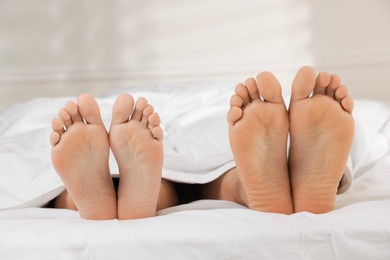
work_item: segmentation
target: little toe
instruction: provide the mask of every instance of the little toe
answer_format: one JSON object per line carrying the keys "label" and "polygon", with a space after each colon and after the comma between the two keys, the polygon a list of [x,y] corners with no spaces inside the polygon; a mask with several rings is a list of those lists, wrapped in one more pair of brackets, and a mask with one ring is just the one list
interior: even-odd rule
{"label": "little toe", "polygon": [[73,123],[79,122],[83,122],[83,120],[79,112],[79,110],[75,102],[71,101],[68,101],[65,106],[65,110],[66,109],[68,113],[71,117]]}
{"label": "little toe", "polygon": [[240,83],[236,86],[235,91],[235,92],[243,101],[243,105],[245,106],[250,103],[250,99],[249,95],[248,90],[244,84]]}
{"label": "little toe", "polygon": [[161,127],[159,126],[154,126],[156,127],[152,127],[151,131],[153,136],[154,136],[154,138],[161,142],[163,139],[163,131]]}
{"label": "little toe", "polygon": [[64,126],[64,122],[60,119],[58,118],[54,118],[52,121],[52,129],[56,132],[61,135],[62,134],[65,132]]}
{"label": "little toe", "polygon": [[149,104],[148,104],[143,111],[141,122],[146,126],[147,126],[149,117],[153,114],[154,110],[153,106]]}
{"label": "little toe", "polygon": [[306,66],[300,69],[295,77],[293,81],[292,88],[291,101],[295,101],[304,99],[309,97],[314,88],[315,84],[316,76],[315,71],[312,67]]}
{"label": "little toe", "polygon": [[260,95],[257,86],[257,84],[254,78],[248,78],[245,82],[244,84],[246,87],[249,94],[249,96],[251,100],[252,101],[260,99]]}
{"label": "little toe", "polygon": [[352,114],[353,109],[354,105],[353,99],[349,96],[345,97],[345,98],[341,100],[341,105],[345,111],[349,113],[350,114]]}
{"label": "little toe", "polygon": [[142,117],[143,111],[148,104],[147,100],[143,97],[139,97],[136,102],[134,111],[131,117],[132,120],[135,120],[140,121]]}
{"label": "little toe", "polygon": [[243,113],[242,109],[236,106],[234,106],[228,111],[227,118],[229,125],[233,126],[241,117]]}
{"label": "little toe", "polygon": [[54,146],[59,143],[61,135],[57,132],[52,132],[50,136],[50,142],[52,146]]}
{"label": "little toe", "polygon": [[134,107],[134,100],[132,96],[128,94],[121,94],[116,100],[113,106],[112,115],[112,125],[115,125],[124,123],[128,121],[133,111]]}
{"label": "little toe", "polygon": [[230,106],[231,108],[235,106],[241,108],[243,105],[243,101],[241,97],[236,94],[232,95],[232,96],[230,100]]}
{"label": "little toe", "polygon": [[100,110],[98,105],[95,99],[89,94],[82,94],[77,98],[77,102],[79,109],[80,114],[86,121],[86,122],[90,124],[103,125],[103,122],[100,114]]}
{"label": "little toe", "polygon": [[283,100],[281,87],[279,82],[273,74],[269,72],[261,72],[257,77],[257,79],[259,91],[264,100],[264,101],[274,103],[284,103],[284,100]]}
{"label": "little toe", "polygon": [[339,76],[332,74],[331,77],[329,84],[327,87],[325,92],[329,97],[334,98],[335,93],[336,89],[340,86],[341,82]]}
{"label": "little toe", "polygon": [[58,113],[59,118],[61,118],[64,123],[67,129],[68,128],[72,125],[72,120],[70,115],[65,108],[61,108]]}
{"label": "little toe", "polygon": [[326,87],[329,85],[331,77],[329,73],[325,72],[320,72],[317,77],[316,80],[315,87],[313,91],[313,95],[320,94],[325,94]]}

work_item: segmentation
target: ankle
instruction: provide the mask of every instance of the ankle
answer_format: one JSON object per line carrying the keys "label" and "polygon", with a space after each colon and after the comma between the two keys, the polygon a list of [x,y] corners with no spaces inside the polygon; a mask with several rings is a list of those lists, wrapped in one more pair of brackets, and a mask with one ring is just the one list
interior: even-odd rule
{"label": "ankle", "polygon": [[221,181],[221,186],[220,195],[221,199],[232,201],[241,205],[248,206],[247,197],[245,193],[245,190],[238,176],[237,168],[233,168],[231,169],[225,173]]}
{"label": "ankle", "polygon": [[55,200],[54,203],[54,207],[57,208],[64,209],[68,209],[77,211],[77,208],[74,202],[70,196],[67,190],[66,190],[60,194]]}
{"label": "ankle", "polygon": [[178,199],[176,191],[173,183],[170,181],[163,179],[162,178],[159,195],[157,203],[157,211],[160,210],[178,205]]}

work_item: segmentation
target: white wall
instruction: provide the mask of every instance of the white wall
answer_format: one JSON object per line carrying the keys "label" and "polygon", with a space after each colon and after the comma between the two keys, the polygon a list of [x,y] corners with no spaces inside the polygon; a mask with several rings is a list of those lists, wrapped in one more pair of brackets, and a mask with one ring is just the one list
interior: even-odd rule
{"label": "white wall", "polygon": [[354,1],[350,0],[346,1],[340,1],[332,0],[330,1],[308,1],[311,12],[311,51],[316,61],[317,66],[322,69],[335,71],[341,74],[345,82],[351,89],[353,96],[361,98],[370,98],[382,100],[390,100],[390,1],[386,0],[380,0],[368,1],[360,0]]}
{"label": "white wall", "polygon": [[390,1],[385,0],[359,1],[348,0],[340,1],[280,0],[247,1],[225,0],[191,1],[168,0],[164,1],[152,0],[137,1],[53,0],[30,1],[26,0],[1,0],[0,5],[0,110],[16,102],[21,102],[35,97],[73,95],[87,91],[98,95],[110,89],[132,84],[146,84],[152,82],[207,80],[230,80],[239,81],[262,70],[271,70],[279,76],[285,89],[289,89],[292,78],[299,66],[307,64],[340,74],[355,97],[363,97],[390,100],[390,23]]}

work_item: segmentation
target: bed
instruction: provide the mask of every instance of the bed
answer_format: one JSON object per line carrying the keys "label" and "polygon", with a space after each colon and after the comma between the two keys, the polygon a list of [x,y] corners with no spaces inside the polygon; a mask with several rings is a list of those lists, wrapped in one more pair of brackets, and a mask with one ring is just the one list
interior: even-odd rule
{"label": "bed", "polygon": [[[76,211],[41,207],[64,191],[64,186],[51,165],[49,137],[51,120],[66,101],[75,97],[35,99],[25,103],[15,105],[0,114],[0,259],[7,259],[390,259],[390,107],[382,103],[368,100],[357,100],[354,112],[356,120],[356,133],[350,158],[352,165],[353,182],[349,189],[337,197],[336,210],[329,213],[316,215],[306,212],[289,215],[257,212],[228,201],[202,200],[158,211],[157,217],[134,220],[89,221],[81,219]],[[111,107],[117,95],[124,92],[131,93],[134,97],[145,96],[160,114],[165,135],[165,157],[163,175],[167,179],[192,183],[208,183],[235,164],[229,148],[225,116],[228,109],[228,101],[233,90],[231,82],[200,82],[142,86],[132,86],[112,91],[97,98],[107,128],[111,118]],[[117,167],[111,155],[110,166],[112,174],[117,173]]]}

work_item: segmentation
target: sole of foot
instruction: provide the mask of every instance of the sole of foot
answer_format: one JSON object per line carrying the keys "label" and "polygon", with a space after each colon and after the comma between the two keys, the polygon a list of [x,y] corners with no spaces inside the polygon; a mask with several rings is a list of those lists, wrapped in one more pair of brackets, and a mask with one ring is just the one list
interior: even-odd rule
{"label": "sole of foot", "polygon": [[109,149],[108,135],[101,118],[98,105],[92,96],[84,94],[77,97],[77,104],[71,101],[58,111],[58,118],[53,119],[52,124],[53,131],[50,137],[52,148],[52,162],[54,167],[61,178],[70,196],[73,200],[82,218],[86,219],[97,220],[115,219],[117,214],[116,203],[116,196],[110,175],[108,163]]}
{"label": "sole of foot", "polygon": [[289,165],[295,212],[307,211],[314,213],[324,213],[333,210],[338,186],[345,170],[347,160],[352,144],[354,132],[354,120],[352,115],[353,105],[353,100],[348,94],[348,88],[340,84],[340,78],[336,75],[331,75],[325,72],[319,73],[317,77],[314,69],[310,67],[303,67],[298,72],[293,82],[291,99],[289,111],[290,125],[290,136]]}
{"label": "sole of foot", "polygon": [[127,94],[121,94],[114,104],[112,114],[112,122],[109,135],[110,145],[119,167],[120,181],[118,191],[118,219],[132,219],[150,217],[155,216],[160,188],[163,159],[163,132],[160,126],[160,118],[145,98],[139,98],[134,107],[134,100],[132,96]]}
{"label": "sole of foot", "polygon": [[287,162],[287,140],[289,125],[288,115],[282,95],[280,85],[274,75],[268,72],[262,72],[257,77],[257,81],[252,78],[247,79],[244,84],[236,85],[235,94],[231,98],[230,105],[230,109],[227,116],[229,125],[229,140],[236,164],[238,174],[245,197],[241,199],[246,203],[249,208],[259,211],[289,214],[293,213]]}

